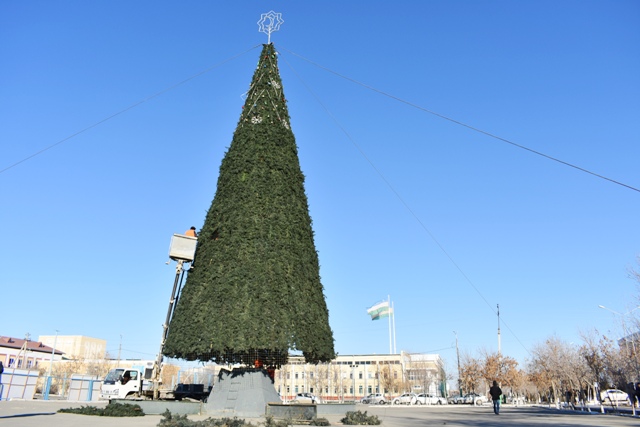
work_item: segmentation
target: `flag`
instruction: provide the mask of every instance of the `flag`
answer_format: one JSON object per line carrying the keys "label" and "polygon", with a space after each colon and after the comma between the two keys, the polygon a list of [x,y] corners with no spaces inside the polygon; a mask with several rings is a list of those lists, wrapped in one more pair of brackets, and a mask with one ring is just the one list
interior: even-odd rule
{"label": "flag", "polygon": [[372,320],[376,320],[380,318],[388,317],[390,313],[390,307],[388,301],[383,301],[373,305],[373,306],[367,309],[367,313],[371,316]]}
{"label": "flag", "polygon": [[377,320],[389,317],[393,312],[393,309],[389,307],[386,308],[380,311],[375,315],[372,315],[372,320]]}

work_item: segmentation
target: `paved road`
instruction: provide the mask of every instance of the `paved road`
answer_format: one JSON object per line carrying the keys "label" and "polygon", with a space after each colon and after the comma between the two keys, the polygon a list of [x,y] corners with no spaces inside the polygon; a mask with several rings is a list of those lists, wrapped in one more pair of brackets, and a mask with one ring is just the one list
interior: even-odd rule
{"label": "paved road", "polygon": [[[377,415],[382,421],[382,427],[419,427],[423,426],[472,427],[514,426],[527,427],[537,427],[553,425],[557,427],[596,426],[620,427],[640,426],[640,418],[625,416],[559,410],[536,407],[517,407],[503,406],[500,416],[494,415],[490,405],[479,407],[456,405],[449,405],[428,407],[388,406],[375,406],[357,405],[357,410],[367,411],[369,415]],[[0,426],[23,427],[112,427],[156,427],[163,417],[158,415],[147,415],[143,417],[117,418],[87,416],[71,414],[61,414],[56,412],[59,408],[79,407],[88,404],[84,402],[45,401],[1,401],[0,406]],[[338,425],[341,416],[332,416],[328,419],[332,425]],[[193,420],[202,420],[208,418],[206,415],[188,416]],[[262,420],[251,420],[257,427]],[[92,406],[101,406],[105,403],[91,403]]]}
{"label": "paved road", "polygon": [[525,406],[515,407],[503,405],[499,415],[493,414],[492,404],[479,407],[475,407],[468,405],[444,405],[429,407],[394,407],[390,406],[378,407],[359,407],[358,410],[367,410],[369,414],[376,415],[381,419],[383,427],[416,427],[427,426],[468,427],[472,426],[477,427],[509,426],[530,427],[552,426],[561,427],[588,426],[599,427],[606,426],[613,427],[640,426],[640,418],[634,418],[630,416],[624,416],[561,410]]}

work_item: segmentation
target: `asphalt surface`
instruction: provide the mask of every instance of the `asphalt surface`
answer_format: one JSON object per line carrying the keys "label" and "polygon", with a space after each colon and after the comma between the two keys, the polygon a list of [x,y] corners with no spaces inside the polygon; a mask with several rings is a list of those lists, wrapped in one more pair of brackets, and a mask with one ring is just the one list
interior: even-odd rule
{"label": "asphalt surface", "polygon": [[[478,407],[465,405],[421,406],[370,406],[357,404],[357,410],[367,411],[368,415],[377,415],[382,422],[382,427],[410,427],[433,426],[464,427],[475,426],[480,427],[509,426],[535,427],[552,425],[558,427],[588,426],[609,427],[640,426],[640,418],[622,415],[605,414],[553,409],[530,406],[513,407],[508,405],[503,405],[500,415],[493,415],[491,404]],[[13,427],[101,427],[106,426],[129,427],[146,427],[157,426],[161,419],[162,415],[146,415],[142,417],[130,417],[116,418],[57,413],[57,409],[86,406],[103,406],[107,403],[54,401],[43,401],[39,400],[25,401],[0,401],[0,426],[5,425]],[[339,421],[342,416],[329,416],[328,418],[332,425],[341,425]],[[203,420],[210,417],[206,415],[189,415],[190,420]],[[256,426],[262,425],[263,419],[249,419]]]}

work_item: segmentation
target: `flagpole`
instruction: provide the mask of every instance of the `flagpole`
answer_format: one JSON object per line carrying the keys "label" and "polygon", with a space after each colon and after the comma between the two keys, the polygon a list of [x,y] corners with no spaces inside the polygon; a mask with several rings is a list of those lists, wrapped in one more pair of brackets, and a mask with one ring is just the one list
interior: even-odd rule
{"label": "flagpole", "polygon": [[390,295],[388,295],[388,303],[391,310],[390,316],[388,316],[389,320],[389,354],[393,354],[392,351],[392,340],[391,317],[393,316],[393,312],[391,308]]}
{"label": "flagpole", "polygon": [[393,317],[392,323],[393,321],[393,346],[394,354],[397,354],[396,339],[396,333],[395,314],[395,309],[393,303],[392,306],[392,311],[391,313]]}

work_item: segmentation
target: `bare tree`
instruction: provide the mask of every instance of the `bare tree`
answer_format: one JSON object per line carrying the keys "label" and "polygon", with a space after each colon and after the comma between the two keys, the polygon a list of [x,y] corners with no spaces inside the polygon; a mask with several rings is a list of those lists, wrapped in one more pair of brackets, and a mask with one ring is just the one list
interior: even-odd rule
{"label": "bare tree", "polygon": [[319,396],[323,396],[325,391],[328,386],[329,378],[329,365],[325,363],[321,363],[313,366],[312,368],[313,372],[313,376],[310,380],[310,384],[314,387],[314,393]]}
{"label": "bare tree", "polygon": [[398,380],[396,377],[396,373],[392,368],[391,370],[391,365],[387,364],[380,369],[379,378],[380,384],[387,393],[391,394],[398,393],[399,389],[402,385],[402,380]]}
{"label": "bare tree", "polygon": [[589,371],[585,363],[584,357],[576,346],[568,344],[556,337],[551,337],[541,344],[536,345],[532,352],[533,357],[528,366],[528,373],[542,394],[549,397],[550,401],[559,402],[567,394],[574,396],[582,389],[589,377]]}

